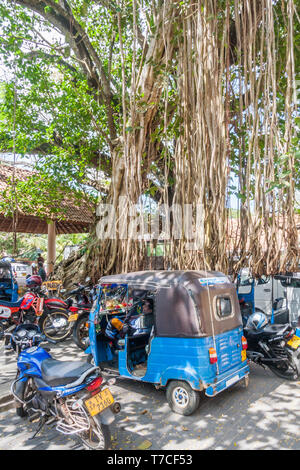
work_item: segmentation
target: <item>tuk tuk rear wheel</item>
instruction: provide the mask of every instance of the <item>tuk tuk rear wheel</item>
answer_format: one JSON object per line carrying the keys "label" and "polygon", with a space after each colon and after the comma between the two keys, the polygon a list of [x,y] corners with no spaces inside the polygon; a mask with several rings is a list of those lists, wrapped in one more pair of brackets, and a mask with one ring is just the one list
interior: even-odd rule
{"label": "tuk tuk rear wheel", "polygon": [[166,397],[171,410],[179,414],[187,416],[195,412],[199,406],[200,402],[200,396],[199,392],[192,389],[190,385],[186,382],[173,380],[167,386],[166,393]]}

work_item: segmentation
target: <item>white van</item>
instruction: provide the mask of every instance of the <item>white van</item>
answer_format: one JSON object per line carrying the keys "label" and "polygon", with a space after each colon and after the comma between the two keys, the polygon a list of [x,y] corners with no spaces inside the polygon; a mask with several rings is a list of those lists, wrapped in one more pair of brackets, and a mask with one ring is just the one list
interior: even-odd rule
{"label": "white van", "polygon": [[15,278],[17,282],[19,287],[24,287],[26,284],[26,277],[27,275],[32,273],[32,270],[30,265],[25,263],[13,262],[11,263]]}
{"label": "white van", "polygon": [[274,313],[277,323],[281,323],[297,321],[300,314],[300,279],[298,276],[300,273],[292,273],[288,275],[262,276],[261,278],[255,279],[251,276],[248,268],[243,268],[238,275],[237,285],[237,289],[239,300],[244,299],[245,302],[251,306],[253,311],[260,311],[264,313],[269,317]]}

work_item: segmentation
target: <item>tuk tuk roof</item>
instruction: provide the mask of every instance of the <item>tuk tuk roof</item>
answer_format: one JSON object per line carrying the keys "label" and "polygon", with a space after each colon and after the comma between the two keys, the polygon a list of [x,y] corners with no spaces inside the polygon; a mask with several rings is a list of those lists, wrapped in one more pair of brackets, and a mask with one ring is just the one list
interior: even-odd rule
{"label": "tuk tuk roof", "polygon": [[8,269],[11,270],[12,268],[11,263],[7,261],[0,261],[0,268]]}
{"label": "tuk tuk roof", "polygon": [[226,283],[232,283],[227,276],[220,272],[212,271],[172,270],[174,271],[163,270],[161,271],[143,271],[119,274],[101,277],[99,283],[104,283],[125,284],[137,286],[147,289],[162,287],[166,288],[189,284],[200,280],[200,281],[204,288],[208,285]]}
{"label": "tuk tuk roof", "polygon": [[[210,336],[228,331],[238,327],[242,324],[238,299],[235,286],[226,275],[220,272],[208,271],[144,271],[105,276],[100,279],[100,284],[126,284],[138,289],[153,290],[157,291],[155,299],[155,319],[156,335],[171,337],[189,337]],[[216,308],[216,301],[218,297],[230,298],[232,309],[230,316],[223,319],[217,317]]]}

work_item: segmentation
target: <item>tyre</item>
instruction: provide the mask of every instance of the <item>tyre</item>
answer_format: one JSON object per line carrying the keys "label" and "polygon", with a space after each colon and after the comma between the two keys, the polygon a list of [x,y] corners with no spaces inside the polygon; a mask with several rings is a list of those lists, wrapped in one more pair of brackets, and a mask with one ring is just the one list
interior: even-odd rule
{"label": "tyre", "polygon": [[1,348],[2,340],[4,345],[4,341],[5,337],[4,338],[5,329],[4,324],[3,326],[2,322],[0,322],[0,346]]}
{"label": "tyre", "polygon": [[89,331],[88,326],[86,326],[89,316],[88,314],[86,315],[82,315],[76,322],[74,326],[73,333],[73,339],[76,345],[83,350],[85,350],[88,346],[89,335]]}
{"label": "tyre", "polygon": [[16,412],[17,416],[22,417],[20,418],[25,418],[27,416],[27,412],[24,409],[23,405],[19,406],[16,405]]}
{"label": "tyre", "polygon": [[292,381],[296,381],[300,379],[300,351],[292,352],[288,351],[289,363],[284,362],[273,365],[269,365],[269,369],[277,376],[284,379]]}
{"label": "tyre", "polygon": [[[33,382],[34,381],[30,378],[26,383],[23,395],[23,397],[19,397],[25,402],[29,400],[33,397],[36,392],[36,387]],[[28,412],[24,409],[24,405],[22,404],[18,401],[16,401],[16,413],[18,417],[24,418],[28,416]],[[20,376],[18,372],[17,377]]]}
{"label": "tyre", "polygon": [[171,410],[179,414],[187,416],[195,412],[199,406],[200,402],[200,395],[198,391],[193,390],[187,382],[174,380],[169,383],[166,390],[166,397]]}
{"label": "tyre", "polygon": [[90,450],[106,450],[110,448],[111,442],[111,434],[109,426],[101,423],[99,418],[95,417],[90,417],[90,423],[91,425],[89,430],[82,433],[78,436],[84,447]]}
{"label": "tyre", "polygon": [[39,321],[39,326],[45,337],[56,343],[60,343],[69,337],[71,333],[71,325],[68,321],[68,314],[65,310],[61,309],[55,309],[43,314]]}

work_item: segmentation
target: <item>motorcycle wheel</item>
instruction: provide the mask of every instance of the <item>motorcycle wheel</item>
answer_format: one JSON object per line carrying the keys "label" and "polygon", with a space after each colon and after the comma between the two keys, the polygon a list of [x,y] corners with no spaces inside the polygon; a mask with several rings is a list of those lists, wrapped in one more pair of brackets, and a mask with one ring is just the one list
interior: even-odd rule
{"label": "motorcycle wheel", "polygon": [[3,324],[2,323],[1,321],[0,324],[0,347],[2,343],[2,340],[3,342],[5,338],[4,336],[5,328]]}
{"label": "motorcycle wheel", "polygon": [[84,447],[90,450],[106,450],[110,447],[111,443],[111,434],[109,426],[102,423],[97,419],[97,416],[93,417],[90,417],[90,429],[82,433],[78,436]]}
{"label": "motorcycle wheel", "polygon": [[86,328],[86,324],[88,320],[89,316],[88,314],[86,315],[82,315],[76,322],[74,326],[73,333],[73,339],[76,345],[83,350],[85,350],[88,346],[87,339],[88,341],[89,335],[89,331],[87,326]]}
{"label": "motorcycle wheel", "polygon": [[292,381],[296,381],[300,379],[300,350],[299,352],[295,351],[297,352],[288,352],[289,359],[289,363],[288,364],[284,363],[284,364],[273,365],[269,365],[269,369],[276,375],[281,378]]}
{"label": "motorcycle wheel", "polygon": [[[34,395],[36,391],[36,388],[31,378],[26,382],[23,398],[22,396],[23,401],[26,401]],[[19,402],[16,402],[16,413],[18,417],[24,418],[28,416],[28,414],[26,410],[25,412],[24,405]],[[18,372],[17,377],[20,376]]]}
{"label": "motorcycle wheel", "polygon": [[68,321],[68,314],[65,310],[61,309],[51,310],[49,313],[44,313],[41,317],[39,321],[39,326],[45,337],[56,343],[60,343],[66,339],[71,335],[71,325]]}

